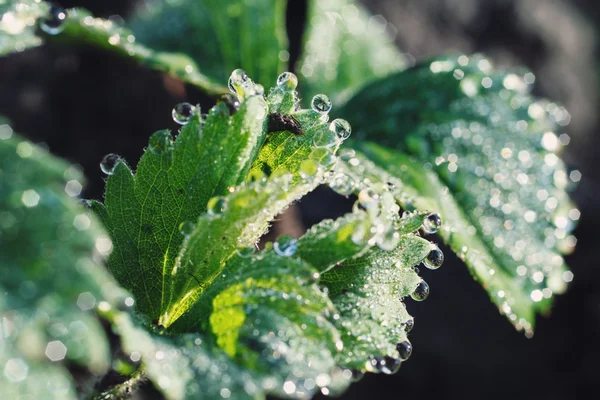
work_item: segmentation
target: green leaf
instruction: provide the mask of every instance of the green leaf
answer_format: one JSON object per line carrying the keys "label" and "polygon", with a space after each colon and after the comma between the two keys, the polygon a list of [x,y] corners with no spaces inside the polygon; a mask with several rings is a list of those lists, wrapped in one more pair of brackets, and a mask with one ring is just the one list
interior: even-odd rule
{"label": "green leaf", "polygon": [[236,255],[229,260],[222,272],[206,292],[201,296],[192,309],[176,322],[172,329],[179,331],[201,330],[211,335],[219,347],[252,374],[266,392],[285,397],[311,396],[322,387],[326,387],[333,393],[345,388],[348,382],[336,365],[335,356],[342,344],[337,330],[325,316],[335,311],[329,299],[315,284],[318,274],[314,267],[295,258],[278,255],[274,250],[266,250],[255,255]]}
{"label": "green leaf", "polygon": [[310,0],[307,21],[307,29],[304,36],[303,54],[299,62],[297,69],[304,82],[302,89],[304,96],[309,99],[319,93],[327,93],[335,104],[341,104],[360,88],[372,80],[402,69],[406,66],[406,60],[394,45],[395,28],[386,22],[382,16],[371,16],[369,12],[357,2],[352,0],[342,0],[324,1]]}
{"label": "green leaf", "polygon": [[168,296],[171,274],[184,239],[180,232],[181,224],[194,221],[205,211],[210,198],[228,193],[228,188],[233,186],[244,177],[249,167],[254,149],[262,139],[264,134],[263,123],[266,116],[266,105],[261,96],[252,96],[242,103],[240,110],[230,117],[226,104],[220,103],[212,109],[204,122],[197,116],[183,128],[174,142],[169,131],[159,131],[150,138],[150,144],[139,163],[135,177],[125,163],[119,162],[107,181],[106,196],[106,222],[116,249],[108,261],[111,270],[118,280],[133,292],[137,300],[137,311],[148,315],[151,320],[157,320],[161,312],[167,309],[170,300]]}
{"label": "green leaf", "polygon": [[64,11],[64,21],[53,30],[45,29],[47,20],[53,21],[49,2],[29,0],[11,0],[0,5],[0,56],[23,51],[29,48],[36,47],[47,41],[55,43],[74,44],[83,44],[99,48],[122,57],[134,60],[150,68],[163,72],[196,86],[208,94],[216,96],[227,93],[226,88],[217,84],[205,75],[194,61],[185,54],[174,52],[170,49],[164,52],[154,50],[138,43],[132,31],[118,25],[115,21],[94,18],[86,9],[74,8]]}
{"label": "green leaf", "polygon": [[0,392],[9,398],[28,397],[35,398],[76,399],[74,383],[65,366],[67,360],[87,369],[97,375],[106,372],[110,365],[109,345],[103,328],[93,312],[96,307],[125,307],[128,294],[117,286],[102,265],[104,255],[110,250],[111,243],[106,234],[99,228],[95,218],[74,198],[81,190],[82,178],[78,169],[55,158],[46,151],[14,134],[9,126],[0,122],[0,262],[3,272],[0,278],[0,316],[3,320],[4,335],[0,360],[4,372],[0,379]]}
{"label": "green leaf", "polygon": [[[348,214],[334,221],[326,220],[312,227],[299,241],[298,256],[319,266],[323,272],[319,282],[325,285],[337,311],[332,320],[340,331],[344,350],[336,355],[338,363],[344,367],[362,371],[394,373],[403,359],[396,349],[398,343],[407,341],[405,326],[412,321],[401,299],[413,293],[421,280],[412,267],[422,262],[436,246],[412,233],[421,227],[414,222],[423,220],[422,214],[405,214],[401,219],[395,219],[398,210],[386,205],[386,197],[391,197],[390,193],[383,190],[379,192],[382,204]],[[393,231],[398,233],[390,251],[388,243],[381,238],[389,238],[388,229],[380,227],[387,220],[394,223]]]}
{"label": "green leaf", "polygon": [[[120,336],[123,350],[130,358],[142,361],[145,371],[125,384],[125,388],[133,386],[139,379],[149,378],[157,389],[169,400],[208,398],[264,399],[260,385],[250,374],[239,367],[224,353],[217,349],[200,334],[160,335],[148,332],[140,327],[126,314],[120,314],[113,319],[117,332]],[[112,390],[109,394],[117,394],[118,388]]]}
{"label": "green leaf", "polygon": [[[410,210],[414,207],[438,211],[444,220],[443,239],[467,264],[476,278],[486,287],[492,299],[516,326],[531,335],[536,311],[548,311],[553,293],[562,293],[572,278],[560,254],[571,247],[575,239],[569,234],[580,213],[572,205],[565,191],[569,183],[565,167],[554,152],[569,138],[557,131],[568,122],[568,113],[555,104],[531,98],[527,93],[532,74],[521,75],[493,71],[487,58],[462,56],[434,60],[372,84],[354,97],[342,111],[352,122],[358,137],[373,140],[379,143],[356,143],[355,147],[360,150],[378,166],[375,170],[367,160],[363,169],[375,177],[383,171],[388,175],[399,178],[397,198]],[[382,147],[394,147],[411,155],[414,159]],[[355,164],[362,165],[359,156]]]}
{"label": "green leaf", "polygon": [[268,85],[275,76],[287,69],[287,60],[279,55],[287,53],[287,40],[285,28],[285,14],[286,2],[282,0],[258,0],[250,2],[243,2],[231,0],[178,0],[166,2],[156,2],[143,8],[132,18],[131,25],[138,40],[150,47],[162,51],[177,51],[191,56],[208,76],[216,81],[223,81],[228,78],[228,72],[238,68],[243,68],[261,84]]}
{"label": "green leaf", "polygon": [[[136,295],[138,311],[168,327],[189,308],[219,274],[228,258],[239,248],[251,246],[265,233],[271,220],[293,202],[312,190],[322,181],[325,170],[330,167],[335,159],[330,148],[314,148],[315,136],[326,140],[326,145],[335,150],[339,144],[337,137],[326,124],[327,116],[308,110],[293,111],[298,101],[292,84],[272,89],[267,100],[269,111],[295,115],[305,133],[298,135],[284,131],[270,133],[262,147],[266,128],[267,105],[262,96],[256,95],[258,87],[242,73],[235,71],[232,75],[232,87],[242,102],[239,110],[231,117],[225,104],[216,105],[203,123],[197,118],[185,126],[173,144],[169,133],[164,131],[154,134],[134,176],[123,162],[118,163],[107,182],[106,207],[96,202],[95,207],[109,228],[115,249],[109,261],[110,268],[120,282]],[[252,164],[248,184],[237,185],[245,179]],[[272,175],[267,180],[263,171]],[[207,210],[211,198],[212,206]]]}
{"label": "green leaf", "polygon": [[[344,345],[344,351],[338,356],[338,362],[345,367],[364,371],[394,373],[394,362],[398,367],[402,358],[396,349],[397,344],[407,340],[406,325],[413,321],[401,300],[414,292],[421,279],[411,268],[424,260],[433,247],[428,241],[413,234],[401,236],[399,245],[395,250],[387,252],[380,249],[373,249],[363,256],[348,261],[322,275],[321,282],[328,287],[330,296],[339,313],[336,323],[340,330]],[[388,361],[387,369],[381,367]]]}

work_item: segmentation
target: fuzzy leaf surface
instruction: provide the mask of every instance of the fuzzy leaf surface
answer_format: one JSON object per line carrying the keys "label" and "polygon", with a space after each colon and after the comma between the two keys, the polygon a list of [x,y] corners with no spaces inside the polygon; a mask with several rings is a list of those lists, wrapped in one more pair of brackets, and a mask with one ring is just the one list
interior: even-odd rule
{"label": "fuzzy leaf surface", "polygon": [[[579,215],[566,193],[569,181],[564,165],[556,154],[566,138],[560,130],[568,121],[568,113],[555,104],[531,98],[527,93],[533,75],[495,71],[486,58],[461,56],[436,59],[370,85],[354,97],[341,111],[352,123],[359,138],[379,143],[356,143],[355,147],[373,161],[379,170],[399,179],[400,201],[409,209],[416,207],[439,212],[445,222],[441,236],[467,264],[475,276],[489,292],[491,298],[516,326],[530,334],[533,328],[535,313],[548,310],[553,294],[563,292],[572,277],[560,254],[571,249],[574,239],[570,233]],[[406,155],[382,147],[395,148]]]}
{"label": "fuzzy leaf surface", "polygon": [[52,156],[46,151],[16,135],[9,126],[0,122],[0,264],[2,271],[0,278],[0,315],[2,319],[3,335],[0,357],[3,373],[0,377],[0,392],[8,398],[26,397],[56,399],[76,399],[75,384],[65,365],[68,360],[98,375],[106,372],[110,365],[109,345],[103,329],[93,310],[100,302],[122,306],[127,294],[114,283],[102,264],[103,256],[110,248],[110,241],[95,219],[73,196],[76,189],[81,190],[82,177],[78,169]]}
{"label": "fuzzy leaf surface", "polygon": [[355,92],[370,81],[400,70],[406,66],[406,60],[394,43],[395,28],[386,22],[382,16],[373,16],[358,2],[351,0],[340,0],[326,1],[310,0],[308,6],[307,27],[304,36],[303,52],[298,64],[297,70],[303,82],[302,91],[306,100],[319,93],[327,93],[336,105],[344,102]]}

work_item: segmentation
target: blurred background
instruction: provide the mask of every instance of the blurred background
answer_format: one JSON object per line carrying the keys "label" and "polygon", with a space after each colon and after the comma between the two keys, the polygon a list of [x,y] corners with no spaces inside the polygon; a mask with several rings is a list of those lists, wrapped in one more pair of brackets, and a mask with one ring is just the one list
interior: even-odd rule
{"label": "blurred background", "polygon": [[[595,164],[599,147],[600,9],[595,0],[374,0],[363,4],[375,14],[380,14],[397,28],[396,43],[412,62],[435,55],[451,52],[484,52],[500,67],[526,66],[536,74],[536,94],[564,104],[571,113],[571,123],[566,130],[572,139],[564,154],[568,166],[584,173],[578,189],[573,195],[583,214],[575,234],[579,240],[575,253],[566,259],[576,275],[567,293],[557,298],[551,315],[538,317],[536,334],[531,340],[516,332],[491,303],[483,289],[471,278],[465,266],[445,248],[445,266],[434,272],[422,268],[422,275],[432,288],[428,300],[420,304],[407,299],[409,311],[415,316],[415,327],[409,336],[415,350],[396,376],[370,375],[352,387],[342,399],[364,399],[377,395],[383,398],[540,399],[590,398],[600,381],[600,270],[597,264],[600,217],[600,175]],[[178,129],[170,117],[173,105],[184,100],[211,107],[211,100],[178,81],[93,49],[46,46],[0,59],[0,112],[11,120],[15,129],[35,141],[46,143],[52,152],[82,166],[88,182],[84,197],[102,199],[103,177],[98,165],[105,153],[118,153],[135,166],[151,133],[162,128]],[[274,233],[298,233],[324,218],[337,216],[350,209],[352,202],[322,187],[290,209],[274,229]],[[84,6],[100,17],[130,14],[140,0],[62,0],[63,7]],[[294,0],[288,8],[291,63],[298,58],[307,2]],[[142,398],[160,398],[150,390]]]}

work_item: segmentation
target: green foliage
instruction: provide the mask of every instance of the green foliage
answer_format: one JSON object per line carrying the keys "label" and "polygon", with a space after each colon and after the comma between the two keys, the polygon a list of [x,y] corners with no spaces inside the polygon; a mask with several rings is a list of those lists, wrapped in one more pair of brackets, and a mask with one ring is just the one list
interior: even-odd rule
{"label": "green foliage", "polygon": [[[461,56],[433,60],[370,85],[347,104],[341,114],[352,117],[358,136],[378,143],[355,143],[357,147],[381,169],[400,179],[400,192],[409,198],[397,198],[408,208],[433,209],[440,213],[445,222],[442,238],[470,266],[474,276],[484,285],[499,308],[517,327],[531,334],[536,311],[548,310],[553,293],[562,293],[571,277],[560,254],[570,250],[573,237],[568,235],[579,215],[565,192],[569,183],[564,166],[555,153],[567,137],[558,131],[568,122],[568,114],[555,104],[531,98],[527,93],[532,74],[521,75],[494,71],[486,58]],[[396,147],[403,155],[380,146]],[[366,166],[375,175],[380,172]]]}
{"label": "green foliage", "polygon": [[[197,106],[179,132],[154,132],[134,173],[125,161],[113,155],[102,165],[108,176],[104,203],[88,202],[109,233],[96,226],[96,219],[73,200],[82,190],[78,172],[0,125],[0,265],[6,272],[0,278],[0,314],[7,322],[6,350],[0,356],[4,374],[0,379],[0,392],[10,396],[69,398],[90,394],[90,388],[76,388],[63,358],[101,377],[111,365],[107,339],[93,309],[111,326],[125,355],[112,366],[127,365],[131,379],[97,396],[104,398],[123,397],[148,379],[167,399],[288,397],[305,399],[317,393],[336,394],[347,388],[354,371],[394,373],[412,352],[406,335],[414,323],[402,300],[407,296],[419,301],[427,297],[429,287],[418,275],[417,264],[436,270],[444,260],[441,251],[423,236],[437,232],[449,247],[460,256],[514,325],[531,335],[536,312],[547,311],[554,293],[561,293],[572,276],[561,257],[575,242],[570,232],[579,215],[566,194],[569,184],[564,166],[555,153],[567,138],[556,131],[568,122],[568,114],[558,105],[533,99],[526,92],[533,75],[495,72],[484,57],[445,57],[399,72],[405,62],[393,43],[392,30],[382,17],[372,16],[351,0],[311,1],[298,72],[305,78],[302,92],[312,108],[301,110],[297,76],[284,71],[270,92],[252,81],[240,66],[265,85],[286,68],[285,5],[281,0],[244,2],[175,0],[148,5],[132,19],[133,32],[80,9],[58,10],[44,2],[15,0],[0,2],[0,56],[38,46],[43,42],[89,44],[175,76],[220,99],[229,70],[229,102],[220,101],[204,115]],[[352,213],[314,225],[298,239],[283,235],[259,251],[255,249],[270,225],[286,208],[323,183],[344,196],[358,195]],[[352,129],[344,119],[329,120],[330,100],[320,92],[328,93],[335,102],[348,102],[337,112],[351,122],[358,140],[343,144]],[[105,255],[112,275],[126,289],[121,289],[102,266]]]}
{"label": "green foliage", "polygon": [[227,80],[229,72],[241,66],[261,84],[268,85],[274,77],[287,69],[287,62],[281,59],[280,55],[287,47],[287,39],[285,29],[285,13],[286,3],[281,0],[259,0],[250,2],[234,0],[209,0],[200,2],[193,0],[177,0],[156,2],[139,11],[132,19],[131,26],[138,40],[154,49],[169,52],[175,49],[190,56],[200,64],[208,76],[218,82]]}
{"label": "green foliage", "polygon": [[95,374],[105,373],[110,365],[109,345],[104,330],[92,311],[97,307],[125,306],[125,300],[133,301],[124,290],[119,289],[101,264],[104,255],[110,248],[110,239],[99,227],[94,216],[84,209],[74,197],[81,191],[82,178],[78,169],[54,158],[44,150],[14,134],[8,125],[0,123],[0,265],[3,271],[0,277],[0,314],[3,318],[3,350],[0,355],[3,373],[0,377],[0,392],[8,398],[28,397],[39,398],[76,399],[75,386],[65,367],[67,361],[77,364]]}
{"label": "green foliage", "polygon": [[359,89],[373,79],[385,76],[404,68],[406,64],[405,59],[394,44],[395,28],[381,16],[372,16],[357,2],[350,0],[340,0],[326,1],[310,0],[302,56],[298,66],[298,71],[304,82],[303,92],[308,99],[318,93],[327,93],[336,105],[344,102]]}

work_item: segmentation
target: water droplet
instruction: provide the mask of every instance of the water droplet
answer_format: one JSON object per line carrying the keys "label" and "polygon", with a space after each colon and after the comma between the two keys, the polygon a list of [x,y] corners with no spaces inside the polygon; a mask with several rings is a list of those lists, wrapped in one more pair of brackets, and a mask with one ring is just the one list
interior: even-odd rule
{"label": "water droplet", "polygon": [[100,164],[100,167],[102,171],[103,172],[107,175],[112,175],[116,166],[120,160],[120,158],[117,154],[110,153],[105,156],[102,160]]}
{"label": "water droplet", "polygon": [[331,109],[332,108],[332,104],[330,100],[327,95],[321,94],[317,94],[312,98],[311,105],[312,110],[319,113],[324,114],[328,113]]}
{"label": "water droplet", "polygon": [[409,359],[412,353],[412,344],[407,340],[404,341],[397,344],[396,349],[398,352],[402,361],[405,361]]}
{"label": "water droplet", "polygon": [[365,367],[367,371],[371,372],[388,374],[389,375],[396,373],[399,369],[402,361],[394,359],[390,357],[375,357],[371,356],[367,362]]}
{"label": "water droplet", "polygon": [[186,236],[191,234],[197,226],[192,222],[190,221],[184,221],[186,222],[182,222],[179,226],[179,230],[181,234]]}
{"label": "water droplet", "polygon": [[214,216],[221,215],[224,211],[226,207],[227,203],[227,199],[221,196],[217,196],[212,198],[208,201],[207,208],[207,213],[212,216]]}
{"label": "water droplet", "polygon": [[443,264],[444,258],[443,252],[438,248],[436,247],[431,250],[427,256],[423,261],[423,264],[428,268],[433,270],[437,269]]}
{"label": "water droplet", "polygon": [[408,333],[413,329],[414,325],[414,320],[415,319],[411,318],[405,322],[404,325],[404,329],[406,333]]}
{"label": "water droplet", "polygon": [[181,125],[185,125],[189,122],[196,112],[196,107],[186,102],[177,104],[172,111],[172,117],[175,122]]}
{"label": "water droplet", "polygon": [[251,257],[255,252],[256,250],[255,246],[251,246],[249,247],[235,250],[240,257],[245,258]]}
{"label": "water droplet", "polygon": [[61,7],[55,5],[51,5],[49,12],[48,17],[42,20],[40,26],[41,30],[51,35],[55,35],[58,34],[64,30],[64,23],[67,17],[67,13],[65,9]]}
{"label": "water droplet", "polygon": [[412,299],[416,301],[421,301],[425,300],[428,296],[430,291],[429,285],[424,281],[421,281],[418,285],[415,290],[411,295]]}
{"label": "water droplet", "polygon": [[351,379],[353,382],[357,382],[363,378],[364,376],[364,372],[359,370],[352,370],[351,373]]}
{"label": "water droplet", "polygon": [[242,69],[235,69],[230,76],[228,83],[229,90],[233,93],[237,93],[236,87],[243,87],[248,82],[249,78],[246,72]]}
{"label": "water droplet", "polygon": [[441,226],[442,225],[442,221],[440,216],[436,213],[431,213],[424,219],[423,224],[423,229],[426,234],[431,234],[436,233]]}
{"label": "water droplet", "polygon": [[346,120],[338,118],[331,122],[330,126],[330,130],[334,132],[341,141],[346,140],[351,134],[351,126]]}
{"label": "water droplet", "polygon": [[164,131],[159,131],[155,133],[150,137],[149,144],[149,148],[152,152],[156,154],[160,154],[164,152],[169,149],[172,144],[172,140],[171,133],[167,130],[162,130]]}
{"label": "water droplet", "polygon": [[288,91],[295,90],[298,84],[298,79],[296,75],[290,72],[282,72],[284,73],[280,74],[277,80],[277,86],[282,89]]}
{"label": "water droplet", "polygon": [[382,369],[382,372],[387,375],[391,375],[396,374],[399,370],[401,366],[402,360],[400,359],[396,359],[389,357],[385,357],[384,360],[385,361],[384,365]]}
{"label": "water droplet", "polygon": [[289,235],[281,235],[276,241],[273,245],[274,251],[279,255],[285,257],[289,257],[294,255],[298,249],[298,241],[293,236]]}
{"label": "water droplet", "polygon": [[312,178],[316,176],[319,170],[319,165],[315,160],[311,159],[306,159],[308,160],[303,160],[300,165],[299,172],[302,178],[307,179]]}

